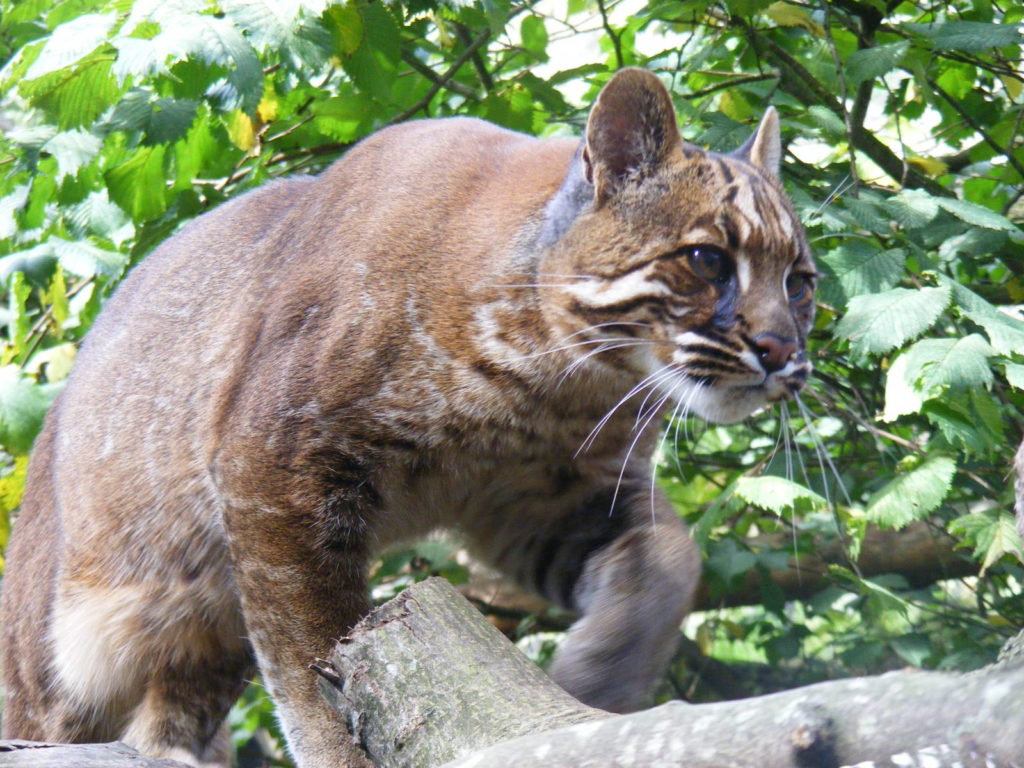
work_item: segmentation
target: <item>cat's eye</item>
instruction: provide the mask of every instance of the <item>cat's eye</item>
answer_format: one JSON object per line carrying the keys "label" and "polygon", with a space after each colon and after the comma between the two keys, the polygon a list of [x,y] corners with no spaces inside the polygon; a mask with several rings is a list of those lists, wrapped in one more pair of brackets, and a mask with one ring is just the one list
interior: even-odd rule
{"label": "cat's eye", "polygon": [[719,249],[712,246],[701,246],[690,247],[685,251],[690,265],[694,272],[700,277],[709,282],[716,284],[725,284],[732,276],[735,269],[729,256]]}
{"label": "cat's eye", "polygon": [[807,298],[813,286],[813,279],[811,275],[800,273],[791,273],[786,277],[785,287],[788,298],[792,302],[799,302]]}

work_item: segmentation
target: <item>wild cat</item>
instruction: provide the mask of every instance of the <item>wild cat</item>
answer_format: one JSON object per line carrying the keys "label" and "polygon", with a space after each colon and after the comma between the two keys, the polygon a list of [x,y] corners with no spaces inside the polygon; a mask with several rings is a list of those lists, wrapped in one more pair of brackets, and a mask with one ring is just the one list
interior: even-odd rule
{"label": "wild cat", "polygon": [[159,248],[128,276],[97,320],[36,445],[22,511],[13,535],[3,599],[6,735],[50,741],[126,741],[143,751],[200,765],[229,765],[223,718],[256,666],[276,701],[291,750],[301,768],[364,764],[365,758],[321,701],[309,665],[368,610],[366,564],[381,547],[443,527],[459,532],[476,556],[580,615],[552,668],[554,678],[584,702],[616,712],[640,707],[667,662],[699,577],[699,555],[669,502],[647,480],[661,411],[679,402],[710,421],[735,421],[802,388],[810,369],[804,348],[814,309],[815,270],[802,229],[778,182],[780,145],[777,115],[770,109],[753,137],[732,156],[709,153],[681,140],[669,94],[654,74],[627,68],[613,77],[595,100],[583,140],[538,140],[471,119],[424,120],[391,127],[367,138],[321,175],[276,181],[205,214]]}

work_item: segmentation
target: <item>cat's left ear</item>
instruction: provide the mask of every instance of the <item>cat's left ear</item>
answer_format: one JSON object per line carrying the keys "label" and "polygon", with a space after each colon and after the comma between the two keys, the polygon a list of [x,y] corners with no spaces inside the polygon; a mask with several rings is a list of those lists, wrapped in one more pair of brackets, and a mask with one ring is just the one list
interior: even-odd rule
{"label": "cat's left ear", "polygon": [[599,204],[625,184],[643,179],[651,174],[681,142],[673,105],[667,89],[653,73],[637,68],[627,68],[616,73],[601,92],[591,110],[587,125],[583,160],[585,177],[594,185],[595,201]]}
{"label": "cat's left ear", "polygon": [[736,151],[735,155],[774,177],[779,177],[782,152],[778,113],[772,105],[765,113],[755,133]]}

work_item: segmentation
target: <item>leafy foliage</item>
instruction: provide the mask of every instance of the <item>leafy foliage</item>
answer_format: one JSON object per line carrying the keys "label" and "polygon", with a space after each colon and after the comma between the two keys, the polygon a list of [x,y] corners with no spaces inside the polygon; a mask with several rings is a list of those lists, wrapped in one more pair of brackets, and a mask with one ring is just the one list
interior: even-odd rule
{"label": "leafy foliage", "polygon": [[[703,648],[720,658],[825,668],[822,674],[857,672],[901,664],[967,669],[991,657],[1002,635],[1023,621],[1021,543],[1008,520],[1010,456],[1021,434],[1024,399],[1024,239],[1019,226],[1024,216],[1024,85],[1020,7],[997,3],[693,1],[553,0],[545,5],[509,0],[345,0],[1,0],[0,274],[6,298],[0,366],[0,447],[7,451],[0,486],[4,516],[16,506],[32,439],[69,370],[76,347],[123,273],[193,217],[273,177],[319,170],[372,130],[411,118],[464,114],[536,134],[578,133],[592,97],[616,67],[639,64],[656,72],[671,86],[687,139],[720,150],[736,147],[769,102],[781,111],[786,147],[785,180],[819,255],[822,280],[812,350],[819,373],[798,409],[727,428],[692,425],[695,437],[665,452],[657,472],[708,552],[708,577],[727,593],[746,575],[782,567],[788,558],[838,542],[855,556],[873,527],[926,526],[951,533],[976,565],[977,578],[916,587],[897,572],[865,578],[855,568],[833,567],[831,588],[800,602],[765,592],[762,607],[699,615],[691,629]],[[413,553],[380,564],[382,581],[399,586],[431,558]],[[236,714],[236,732],[262,727],[251,699]],[[437,551],[438,569],[457,573],[448,554]]]}

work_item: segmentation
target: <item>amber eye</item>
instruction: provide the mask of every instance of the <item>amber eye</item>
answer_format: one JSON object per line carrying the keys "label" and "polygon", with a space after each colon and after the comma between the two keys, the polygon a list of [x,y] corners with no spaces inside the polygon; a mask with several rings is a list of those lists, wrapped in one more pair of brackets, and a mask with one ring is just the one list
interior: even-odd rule
{"label": "amber eye", "polygon": [[799,302],[807,297],[812,287],[812,278],[809,274],[791,273],[786,279],[785,286],[788,298],[792,302]]}
{"label": "amber eye", "polygon": [[697,275],[707,281],[716,284],[724,284],[733,276],[734,268],[732,261],[725,253],[714,246],[691,246],[686,252],[690,266]]}

